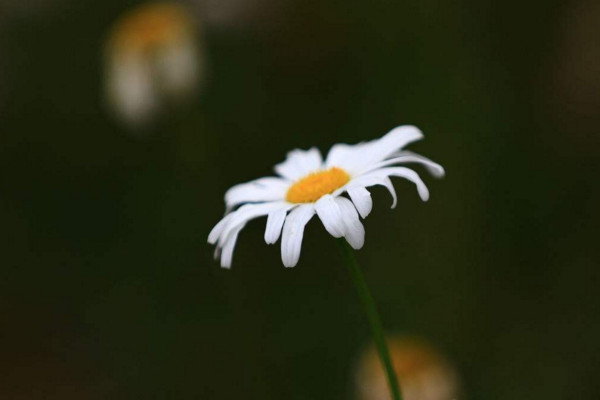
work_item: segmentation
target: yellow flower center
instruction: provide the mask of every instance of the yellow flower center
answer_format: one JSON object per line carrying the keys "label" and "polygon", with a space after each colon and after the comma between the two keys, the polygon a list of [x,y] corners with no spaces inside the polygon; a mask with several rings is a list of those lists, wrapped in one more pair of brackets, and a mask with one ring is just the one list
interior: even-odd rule
{"label": "yellow flower center", "polygon": [[186,8],[175,3],[158,3],[144,4],[125,13],[116,23],[111,31],[111,45],[117,54],[137,52],[152,51],[159,47],[179,42],[191,35],[192,23]]}
{"label": "yellow flower center", "polygon": [[286,194],[286,201],[293,203],[306,203],[315,202],[324,195],[329,194],[346,184],[350,180],[350,176],[343,170],[337,167],[333,167],[327,170],[311,173],[300,179],[290,186]]}

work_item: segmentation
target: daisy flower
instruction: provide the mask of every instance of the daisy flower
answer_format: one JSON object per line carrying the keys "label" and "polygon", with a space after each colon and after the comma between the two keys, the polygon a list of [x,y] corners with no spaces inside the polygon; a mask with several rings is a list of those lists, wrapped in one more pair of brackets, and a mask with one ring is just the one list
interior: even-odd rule
{"label": "daisy flower", "polygon": [[231,267],[234,248],[240,232],[251,219],[267,216],[264,238],[267,244],[275,244],[281,235],[281,255],[284,266],[294,267],[299,259],[305,226],[316,213],[329,234],[337,238],[344,237],[353,249],[359,249],[363,246],[365,231],[359,217],[366,218],[372,209],[372,199],[367,187],[378,185],[386,186],[392,197],[392,208],[396,207],[397,199],[390,177],[401,177],[414,183],[422,200],[427,202],[429,195],[428,189],[415,171],[397,164],[413,163],[422,164],[433,176],[442,177],[445,171],[440,165],[420,155],[402,149],[407,145],[424,137],[417,127],[407,125],[397,127],[379,139],[353,145],[337,144],[332,147],[324,161],[318,149],[294,150],[288,153],[285,161],[275,166],[274,170],[278,176],[261,178],[234,186],[225,193],[226,214],[210,233],[207,241],[216,246],[215,257],[220,257],[221,266],[227,268]]}

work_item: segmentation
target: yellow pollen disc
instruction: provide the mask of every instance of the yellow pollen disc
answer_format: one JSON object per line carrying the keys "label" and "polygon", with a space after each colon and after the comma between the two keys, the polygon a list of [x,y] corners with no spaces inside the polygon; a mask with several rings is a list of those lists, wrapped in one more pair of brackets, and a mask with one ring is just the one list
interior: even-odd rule
{"label": "yellow pollen disc", "polygon": [[346,184],[350,179],[349,175],[343,170],[337,167],[333,167],[329,169],[309,174],[294,183],[288,190],[286,194],[286,201],[293,203],[306,203],[315,202],[324,195],[329,194]]}
{"label": "yellow pollen disc", "polygon": [[150,51],[159,47],[177,44],[192,35],[193,23],[186,8],[176,3],[162,2],[154,3],[150,2],[136,7],[128,11],[119,18],[112,29],[110,39],[111,50],[118,54]]}

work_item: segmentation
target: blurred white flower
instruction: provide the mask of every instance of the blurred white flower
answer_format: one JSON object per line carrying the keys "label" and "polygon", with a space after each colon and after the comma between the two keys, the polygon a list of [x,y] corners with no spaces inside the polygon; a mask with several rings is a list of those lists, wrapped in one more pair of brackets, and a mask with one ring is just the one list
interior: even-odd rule
{"label": "blurred white flower", "polygon": [[[457,373],[447,360],[437,351],[423,340],[399,336],[388,336],[387,341],[391,359],[400,384],[403,400],[453,400],[458,398],[459,392],[459,385]],[[376,349],[371,345],[360,355],[355,372],[355,386],[357,400],[389,400],[390,396],[384,372],[378,359]]]}
{"label": "blurred white flower", "polygon": [[[216,244],[216,257],[220,254],[222,267],[230,268],[234,248],[239,233],[247,222],[258,217],[267,216],[265,238],[266,244],[274,244],[282,235],[281,252],[283,264],[287,267],[294,267],[299,259],[304,228],[316,212],[326,229],[334,237],[344,237],[355,250],[363,247],[365,231],[359,217],[365,218],[371,212],[372,200],[367,187],[381,184],[389,190],[393,198],[392,209],[396,204],[396,194],[390,179],[393,176],[405,178],[414,183],[422,200],[426,201],[429,196],[428,189],[418,175],[411,169],[392,165],[408,163],[421,163],[434,175],[440,177],[444,175],[444,169],[439,165],[419,155],[406,151],[401,151],[404,146],[423,137],[421,131],[413,126],[399,126],[379,139],[354,145],[338,144],[332,147],[324,162],[318,149],[296,150],[289,152],[285,161],[275,166],[275,171],[280,177],[266,177],[232,187],[224,196],[228,213],[211,231],[208,240],[212,244]],[[346,192],[350,198],[341,197]],[[240,205],[235,211],[230,211]]]}
{"label": "blurred white flower", "polygon": [[197,89],[204,74],[204,58],[196,24],[184,7],[176,3],[161,2],[145,4],[126,13],[117,21],[111,30],[107,43],[105,52],[106,62],[105,78],[107,101],[116,116],[132,127],[142,126],[153,121],[159,115],[173,105],[180,105],[190,98]]}

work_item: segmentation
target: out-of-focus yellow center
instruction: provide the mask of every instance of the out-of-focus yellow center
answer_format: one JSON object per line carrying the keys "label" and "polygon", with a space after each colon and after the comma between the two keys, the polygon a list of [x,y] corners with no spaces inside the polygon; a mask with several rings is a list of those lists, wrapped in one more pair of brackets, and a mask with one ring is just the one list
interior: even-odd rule
{"label": "out-of-focus yellow center", "polygon": [[288,190],[286,194],[286,201],[293,203],[308,203],[317,201],[322,196],[333,192],[347,183],[350,179],[349,175],[343,170],[337,167],[333,167],[327,170],[312,173],[295,182]]}
{"label": "out-of-focus yellow center", "polygon": [[111,31],[109,42],[113,50],[119,53],[126,53],[151,51],[158,47],[180,42],[188,36],[193,35],[192,30],[193,23],[189,15],[189,11],[183,6],[176,3],[164,2],[143,4],[128,11],[118,19]]}

